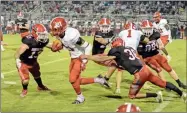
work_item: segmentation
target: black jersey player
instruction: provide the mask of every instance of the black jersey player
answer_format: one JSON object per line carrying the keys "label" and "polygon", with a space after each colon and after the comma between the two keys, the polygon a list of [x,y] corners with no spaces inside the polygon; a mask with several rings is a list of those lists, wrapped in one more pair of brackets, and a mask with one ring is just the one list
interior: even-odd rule
{"label": "black jersey player", "polygon": [[[15,21],[16,27],[15,25],[16,29],[15,27],[16,31],[17,32],[21,33],[21,35],[25,35],[22,33],[28,32],[29,31],[29,27],[28,20],[24,18],[23,14],[20,12],[18,15],[16,20]],[[21,36],[23,37],[25,36]],[[27,35],[27,34],[26,33],[26,35]]]}
{"label": "black jersey player", "polygon": [[27,92],[27,88],[29,83],[29,72],[32,74],[35,80],[38,85],[38,90],[50,90],[45,86],[43,84],[40,75],[41,75],[40,70],[40,66],[37,60],[37,59],[39,55],[43,50],[44,47],[48,44],[49,40],[47,31],[43,24],[35,24],[32,28],[32,33],[26,36],[22,37],[22,43],[21,47],[17,50],[15,55],[16,63],[17,68],[20,76],[23,88],[22,92],[20,96],[22,97],[26,96]]}
{"label": "black jersey player", "polygon": [[106,47],[111,41],[114,37],[114,34],[112,30],[111,29],[111,23],[109,19],[107,18],[102,18],[99,22],[98,24],[100,29],[101,30],[96,31],[94,37],[92,52],[92,55],[101,54],[103,54],[106,48]]}
{"label": "black jersey player", "polygon": [[148,37],[150,41],[147,43],[140,43],[138,47],[138,52],[142,57],[145,63],[148,65],[157,72],[160,77],[164,80],[166,80],[165,79],[161,72],[162,72],[162,68],[163,69],[168,72],[173,79],[178,83],[179,87],[181,87],[185,89],[187,88],[187,86],[182,83],[179,79],[178,75],[176,73],[169,64],[167,60],[163,55],[159,54],[159,43],[157,41],[160,37],[160,33],[153,30],[152,23],[147,20],[143,21],[142,20],[142,25],[141,27],[144,34]]}
{"label": "black jersey player", "polygon": [[113,48],[109,51],[107,56],[101,56],[95,55],[91,56],[87,55],[81,57],[84,59],[85,58],[90,60],[102,62],[100,61],[109,61],[110,65],[109,63],[110,66],[114,66],[119,68],[125,70],[131,74],[134,75],[134,79],[130,87],[129,94],[129,98],[133,99],[136,98],[142,98],[157,97],[158,101],[161,102],[163,101],[162,94],[160,90],[158,93],[149,93],[143,94],[139,93],[140,90],[146,81],[148,81],[162,88],[167,88],[171,90],[176,92],[179,96],[183,97],[183,98],[186,103],[186,95],[185,91],[184,93],[178,88],[176,86],[169,82],[161,80],[160,78],[156,76],[148,69],[146,65],[143,64],[141,60],[137,57],[136,56],[136,52],[133,48],[129,47],[121,46],[124,43],[122,39],[119,38],[112,42]]}

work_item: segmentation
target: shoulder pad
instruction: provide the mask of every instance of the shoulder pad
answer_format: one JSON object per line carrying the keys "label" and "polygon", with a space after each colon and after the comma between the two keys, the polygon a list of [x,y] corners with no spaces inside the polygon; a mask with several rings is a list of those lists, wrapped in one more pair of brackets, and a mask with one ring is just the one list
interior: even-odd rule
{"label": "shoulder pad", "polygon": [[167,24],[167,20],[165,19],[161,19],[160,22],[160,24]]}
{"label": "shoulder pad", "polygon": [[22,38],[22,43],[28,45],[30,47],[34,46],[33,45],[34,39],[32,36],[26,36]]}

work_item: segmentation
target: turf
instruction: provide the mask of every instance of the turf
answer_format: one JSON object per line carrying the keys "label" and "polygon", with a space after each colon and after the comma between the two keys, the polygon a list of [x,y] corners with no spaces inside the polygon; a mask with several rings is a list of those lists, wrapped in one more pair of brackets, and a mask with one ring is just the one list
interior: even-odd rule
{"label": "turf", "polygon": [[[1,111],[4,112],[111,112],[115,111],[118,106],[126,102],[132,103],[140,107],[142,111],[147,112],[151,112],[160,106],[164,108],[160,111],[171,112],[178,111],[182,112],[186,112],[186,106],[180,98],[174,93],[163,90],[164,98],[164,103],[162,104],[156,102],[154,98],[132,100],[128,99],[128,94],[129,86],[133,78],[134,77],[126,72],[123,75],[121,90],[121,98],[113,94],[115,87],[115,75],[111,78],[110,82],[112,83],[112,90],[108,90],[102,87],[98,84],[96,84],[81,86],[83,94],[86,98],[86,100],[83,104],[79,105],[72,105],[71,103],[76,97],[75,93],[68,79],[68,71],[70,59],[67,51],[62,51],[59,53],[54,53],[47,49],[39,56],[39,62],[41,65],[41,69],[42,77],[44,84],[54,91],[48,92],[38,92],[36,89],[37,86],[31,75],[30,77],[29,90],[28,94],[24,99],[19,96],[22,88],[20,83],[20,79],[16,69],[14,55],[16,50],[21,43],[19,35],[4,35],[4,42],[8,43],[8,46],[5,47],[5,51],[1,53],[1,70],[5,77],[4,79],[1,79]],[[186,82],[186,40],[175,40],[167,46],[168,51],[172,57],[172,59],[170,63],[176,71],[183,82]],[[107,72],[107,68],[96,64],[90,61],[87,66],[87,68],[82,74],[83,77],[96,77],[98,74]],[[142,92],[156,92],[162,89],[153,85],[150,85],[155,89],[147,90],[141,89]],[[177,85],[175,81],[166,73],[165,74],[166,79]],[[5,84],[4,81],[13,81],[17,83],[13,85]],[[88,41],[92,43],[92,37],[83,37]],[[51,42],[53,39],[51,37]]]}

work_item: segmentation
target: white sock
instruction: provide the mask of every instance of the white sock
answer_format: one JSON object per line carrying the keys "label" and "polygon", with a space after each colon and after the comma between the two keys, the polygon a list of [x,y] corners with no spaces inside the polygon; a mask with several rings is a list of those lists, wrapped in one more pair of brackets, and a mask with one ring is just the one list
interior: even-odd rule
{"label": "white sock", "polygon": [[2,44],[1,45],[1,51],[4,51],[4,48]]}
{"label": "white sock", "polygon": [[79,100],[81,102],[85,101],[84,100],[84,95],[83,97],[82,93],[78,95],[77,96],[77,100]]}
{"label": "white sock", "polygon": [[96,83],[99,83],[104,84],[104,80],[100,78],[94,78],[94,82]]}

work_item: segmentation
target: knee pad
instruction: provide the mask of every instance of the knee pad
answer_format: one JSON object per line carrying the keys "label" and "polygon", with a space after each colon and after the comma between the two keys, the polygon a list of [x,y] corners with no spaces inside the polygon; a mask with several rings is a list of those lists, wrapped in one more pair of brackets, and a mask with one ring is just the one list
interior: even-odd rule
{"label": "knee pad", "polygon": [[73,84],[78,80],[74,78],[73,79],[69,79],[69,81],[72,85]]}
{"label": "knee pad", "polygon": [[29,79],[24,79],[26,80],[22,80],[22,84],[26,85],[27,84],[29,83]]}
{"label": "knee pad", "polygon": [[156,70],[156,72],[160,73],[162,70],[162,69],[157,67]]}
{"label": "knee pad", "polygon": [[129,94],[128,96],[130,99],[134,99],[135,97],[135,95],[133,95]]}

